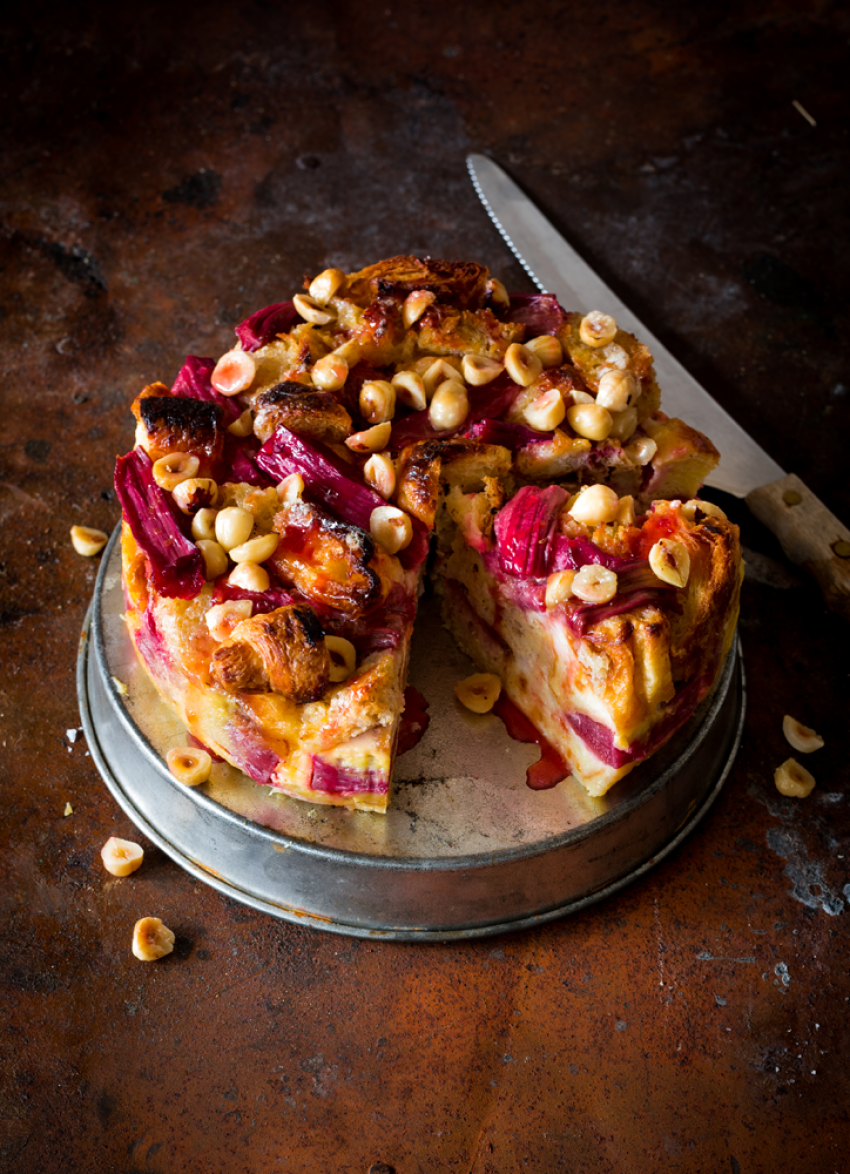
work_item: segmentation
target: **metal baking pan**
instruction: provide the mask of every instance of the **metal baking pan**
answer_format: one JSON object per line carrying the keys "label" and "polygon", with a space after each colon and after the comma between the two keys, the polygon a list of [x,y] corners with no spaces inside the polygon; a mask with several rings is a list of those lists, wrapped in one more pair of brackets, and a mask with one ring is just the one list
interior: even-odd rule
{"label": "metal baking pan", "polygon": [[454,699],[453,684],[474,670],[441,626],[435,603],[426,599],[419,611],[409,678],[430,703],[431,724],[418,744],[397,760],[391,808],[385,816],[310,805],[261,788],[228,764],[215,764],[209,784],[191,790],[173,780],[163,761],[169,747],[186,743],[186,730],[159,698],[137,660],[124,624],[118,529],[105,552],[83,633],[78,664],[78,689],[83,724],[94,761],[117,802],[143,832],[190,873],[238,901],[281,918],[338,933],[403,940],[444,940],[479,937],[523,928],[579,910],[629,884],[672,851],[702,818],[723,786],[740,742],[745,703],[745,684],[739,647],[730,654],[716,689],[687,724],[663,749],[597,800],[570,779],[547,791],[530,791],[525,782],[526,769],[540,753],[537,747],[514,742],[496,715],[469,715]]}

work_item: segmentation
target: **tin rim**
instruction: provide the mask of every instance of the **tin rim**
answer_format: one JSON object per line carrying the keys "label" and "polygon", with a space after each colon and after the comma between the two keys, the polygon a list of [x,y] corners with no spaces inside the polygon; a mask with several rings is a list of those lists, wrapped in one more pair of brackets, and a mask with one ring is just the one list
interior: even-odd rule
{"label": "tin rim", "polygon": [[[725,784],[741,741],[746,705],[746,683],[740,645],[736,640],[709,706],[681,753],[625,806],[602,813],[590,822],[538,842],[492,852],[433,857],[377,856],[348,849],[306,842],[244,818],[201,791],[188,790],[173,779],[153,746],[106,684],[110,677],[102,628],[101,608],[106,578],[121,527],[117,527],[105,551],[82,632],[77,665],[77,685],[82,721],[94,762],[116,801],[137,827],[186,871],[234,900],[282,919],[345,935],[396,940],[441,941],[484,937],[526,928],[578,912],[632,884],[676,850],[707,813]],[[646,858],[582,894],[561,894],[538,909],[520,911],[514,916],[490,916],[477,924],[441,925],[437,916],[416,925],[381,923],[377,910],[373,924],[302,907],[253,890],[238,876],[217,872],[196,859],[141,808],[140,793],[119,777],[115,754],[102,744],[97,709],[103,705],[96,692],[102,691],[128,742],[132,743],[154,783],[172,788],[182,801],[192,804],[224,836],[248,836],[279,852],[302,857],[314,869],[331,868],[372,874],[377,877],[403,873],[415,883],[436,874],[461,875],[475,870],[524,865],[585,846],[659,798],[685,765],[694,761],[721,721],[727,729],[722,760],[687,809],[687,816],[662,843],[653,845]]]}

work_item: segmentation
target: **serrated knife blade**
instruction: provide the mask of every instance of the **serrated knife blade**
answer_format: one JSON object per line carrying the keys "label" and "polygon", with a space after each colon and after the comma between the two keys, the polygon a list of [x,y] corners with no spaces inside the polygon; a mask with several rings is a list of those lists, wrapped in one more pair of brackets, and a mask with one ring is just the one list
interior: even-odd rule
{"label": "serrated knife blade", "polygon": [[596,309],[612,314],[622,328],[638,336],[651,350],[662,395],[662,408],[668,415],[679,417],[709,437],[721,452],[721,461],[706,483],[745,499],[753,513],[777,535],[791,561],[807,567],[818,580],[828,604],[850,619],[850,533],[793,473],[788,475],[742,427],[725,411],[579,255],[500,166],[482,154],[470,154],[466,161],[474,187],[494,224],[540,291],[556,294],[564,308],[581,311]]}

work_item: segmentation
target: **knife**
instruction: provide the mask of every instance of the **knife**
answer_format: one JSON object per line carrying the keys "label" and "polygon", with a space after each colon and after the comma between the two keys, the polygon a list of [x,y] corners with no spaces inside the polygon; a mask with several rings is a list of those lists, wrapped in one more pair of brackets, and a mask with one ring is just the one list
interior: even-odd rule
{"label": "knife", "polygon": [[684,368],[575,251],[497,163],[480,154],[470,154],[466,161],[475,190],[498,230],[540,291],[557,294],[560,303],[571,309],[588,311],[596,308],[612,315],[621,328],[638,336],[653,355],[665,413],[679,417],[709,437],[721,452],[721,461],[706,482],[745,500],[752,513],[776,535],[790,560],[813,573],[829,606],[850,620],[850,532],[795,474],[787,474],[736,422]]}

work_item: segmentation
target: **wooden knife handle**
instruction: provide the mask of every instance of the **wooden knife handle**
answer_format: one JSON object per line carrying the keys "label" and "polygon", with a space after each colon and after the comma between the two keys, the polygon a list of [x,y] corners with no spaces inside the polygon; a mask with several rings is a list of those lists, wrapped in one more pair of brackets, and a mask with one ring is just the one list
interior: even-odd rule
{"label": "wooden knife handle", "polygon": [[850,621],[850,532],[804,484],[796,475],[790,474],[772,483],[759,487],[748,494],[746,500],[751,512],[777,536],[787,557],[794,563],[810,571],[818,582],[828,606]]}

